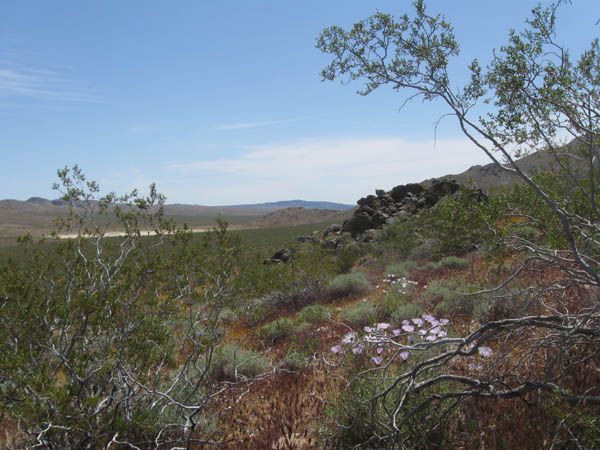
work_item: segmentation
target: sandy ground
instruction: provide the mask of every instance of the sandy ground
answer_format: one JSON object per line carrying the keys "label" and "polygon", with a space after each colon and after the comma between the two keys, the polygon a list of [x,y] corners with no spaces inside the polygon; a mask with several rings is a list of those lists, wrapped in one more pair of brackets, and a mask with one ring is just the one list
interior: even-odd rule
{"label": "sandy ground", "polygon": [[[127,234],[123,231],[108,231],[104,233],[104,237],[119,237],[124,236]],[[215,227],[209,226],[207,227],[202,227],[192,228],[190,232],[196,233],[200,233],[209,231]],[[72,239],[77,237],[77,233],[72,233],[70,234],[59,234],[58,237],[60,239]],[[231,226],[229,226],[227,230],[238,230],[253,229],[258,227]],[[154,231],[150,231],[146,232],[142,232],[142,236],[152,236],[156,234]]]}

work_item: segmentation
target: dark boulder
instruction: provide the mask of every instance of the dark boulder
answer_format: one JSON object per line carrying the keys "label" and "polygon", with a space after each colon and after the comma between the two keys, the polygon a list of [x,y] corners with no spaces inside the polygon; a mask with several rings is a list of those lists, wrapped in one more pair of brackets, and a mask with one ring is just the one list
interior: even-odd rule
{"label": "dark boulder", "polygon": [[397,202],[401,201],[409,194],[418,195],[426,189],[420,184],[414,183],[408,183],[410,184],[395,186],[388,194]]}
{"label": "dark boulder", "polygon": [[448,181],[449,180],[434,180],[429,190],[429,191],[438,196],[441,197],[453,194],[457,192],[460,188],[460,185],[456,181],[452,180]]}
{"label": "dark boulder", "polygon": [[294,252],[293,250],[288,248],[284,248],[274,253],[270,260],[265,261],[265,262],[276,263],[284,263],[289,261],[292,259]]}

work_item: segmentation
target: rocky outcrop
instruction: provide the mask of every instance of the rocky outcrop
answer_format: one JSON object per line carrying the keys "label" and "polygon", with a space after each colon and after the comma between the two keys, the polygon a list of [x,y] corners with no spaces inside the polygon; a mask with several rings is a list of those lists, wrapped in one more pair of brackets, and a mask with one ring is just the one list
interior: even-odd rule
{"label": "rocky outcrop", "polygon": [[350,233],[354,239],[368,230],[377,230],[387,223],[392,223],[400,217],[415,214],[423,209],[432,207],[442,198],[458,191],[461,187],[453,180],[434,180],[428,188],[416,183],[396,186],[389,191],[377,190],[375,195],[370,195],[357,201],[358,207],[351,218],[345,221],[341,228],[340,233]]}

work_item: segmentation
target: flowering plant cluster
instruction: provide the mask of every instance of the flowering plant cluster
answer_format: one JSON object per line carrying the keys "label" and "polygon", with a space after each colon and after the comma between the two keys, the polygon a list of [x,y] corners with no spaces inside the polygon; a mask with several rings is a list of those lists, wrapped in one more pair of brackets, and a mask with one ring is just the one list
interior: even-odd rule
{"label": "flowering plant cluster", "polygon": [[418,284],[416,281],[411,280],[404,277],[400,277],[394,274],[390,273],[386,274],[382,281],[382,282],[394,287],[397,288],[397,291],[402,294],[408,293],[412,288]]}
{"label": "flowering plant cluster", "polygon": [[[436,343],[447,337],[449,320],[445,318],[439,319],[429,314],[424,314],[423,316],[407,320],[403,320],[401,325],[397,328],[386,322],[378,323],[371,327],[365,326],[362,333],[352,331],[346,334],[339,343],[331,347],[331,352],[335,354],[342,354],[350,351],[354,354],[372,353],[371,361],[377,365],[381,365],[386,354],[392,353],[402,361],[408,360],[412,352],[418,348],[425,348],[421,344]],[[490,357],[493,351],[488,347],[479,346],[478,353],[484,357]]]}

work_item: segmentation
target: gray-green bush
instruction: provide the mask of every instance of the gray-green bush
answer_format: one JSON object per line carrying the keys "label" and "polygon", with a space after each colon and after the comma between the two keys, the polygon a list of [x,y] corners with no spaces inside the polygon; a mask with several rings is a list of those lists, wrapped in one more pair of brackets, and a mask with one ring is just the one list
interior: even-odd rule
{"label": "gray-green bush", "polygon": [[362,295],[369,291],[371,287],[371,283],[366,278],[364,274],[360,272],[355,272],[346,274],[339,275],[332,280],[328,285],[331,295],[338,298],[353,295]]}
{"label": "gray-green bush", "polygon": [[469,266],[469,260],[455,256],[447,256],[440,261],[441,266],[448,269],[463,269]]}
{"label": "gray-green bush", "polygon": [[295,333],[297,329],[297,324],[292,320],[288,318],[279,318],[263,326],[259,330],[259,336],[270,344],[275,344]]}
{"label": "gray-green bush", "polygon": [[346,322],[355,327],[360,327],[372,324],[377,320],[377,314],[378,312],[376,306],[372,303],[368,301],[359,301],[353,306],[344,310],[341,315],[342,319]]}
{"label": "gray-green bush", "polygon": [[269,361],[260,353],[247,349],[242,348],[237,345],[231,344],[224,344],[216,349],[213,355],[212,364],[210,368],[210,375],[217,381],[235,381],[253,378],[260,374],[268,372],[269,368]]}
{"label": "gray-green bush", "polygon": [[302,322],[314,323],[317,322],[327,320],[329,316],[329,309],[325,306],[319,304],[315,304],[306,307],[302,309],[298,315],[298,320]]}

